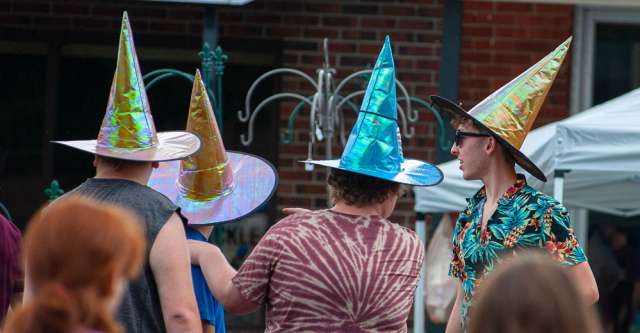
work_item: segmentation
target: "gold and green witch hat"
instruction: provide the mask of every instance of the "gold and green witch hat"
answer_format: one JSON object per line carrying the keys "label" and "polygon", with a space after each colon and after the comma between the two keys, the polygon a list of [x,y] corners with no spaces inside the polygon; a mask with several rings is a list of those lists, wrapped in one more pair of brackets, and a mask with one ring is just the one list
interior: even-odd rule
{"label": "gold and green witch hat", "polygon": [[274,194],[278,178],[274,167],[264,159],[247,153],[226,151],[222,139],[207,92],[199,71],[196,70],[189,108],[187,130],[196,134],[202,139],[202,149],[197,153],[181,161],[172,161],[160,164],[160,167],[154,170],[150,178],[148,185],[168,197],[181,207],[181,213],[188,218],[189,225],[207,225],[235,221],[259,209]]}
{"label": "gold and green witch hat", "polygon": [[119,159],[138,161],[163,161],[181,159],[189,156],[198,151],[200,144],[198,137],[191,133],[184,131],[165,132],[157,133],[150,110],[142,75],[139,66],[130,25],[127,13],[123,12],[116,68],[111,87],[106,112],[101,125],[97,140],[55,141],[54,142],[99,155]]}
{"label": "gold and green witch hat", "polygon": [[540,180],[547,181],[544,173],[527,157],[520,150],[525,139],[532,127],[535,120],[558,73],[569,48],[572,38],[570,37],[553,51],[533,66],[483,100],[467,112],[456,104],[440,96],[430,96],[432,103],[441,110],[448,112],[453,116],[472,120],[474,124],[483,130],[492,134],[513,156],[517,164]]}

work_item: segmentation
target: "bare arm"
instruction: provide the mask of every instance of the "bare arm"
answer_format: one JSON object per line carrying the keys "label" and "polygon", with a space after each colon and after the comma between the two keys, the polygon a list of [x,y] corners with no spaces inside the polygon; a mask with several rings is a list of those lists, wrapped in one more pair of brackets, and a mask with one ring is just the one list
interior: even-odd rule
{"label": "bare arm", "polygon": [[458,283],[457,294],[456,299],[449,318],[447,324],[445,333],[462,333],[461,311],[462,299],[462,289],[460,283]]}
{"label": "bare arm", "polygon": [[149,261],[157,284],[160,301],[167,332],[171,333],[184,332],[202,332],[202,326],[200,320],[192,284],[191,271],[184,227],[179,217],[174,213],[160,231],[151,249]]}
{"label": "bare arm", "polygon": [[569,267],[571,277],[572,277],[580,293],[585,301],[587,305],[591,305],[597,302],[599,298],[599,293],[597,285],[592,271],[588,262],[583,262],[573,266]]}
{"label": "bare arm", "polygon": [[306,213],[311,212],[311,210],[303,208],[293,207],[285,207],[287,208],[283,208],[282,211],[285,215],[290,215],[302,213]]}
{"label": "bare arm", "polygon": [[200,266],[208,285],[214,296],[224,307],[228,311],[235,314],[246,314],[254,311],[260,306],[246,299],[232,283],[232,279],[236,275],[236,271],[228,262],[219,248],[211,244],[199,241],[188,240],[192,263]]}

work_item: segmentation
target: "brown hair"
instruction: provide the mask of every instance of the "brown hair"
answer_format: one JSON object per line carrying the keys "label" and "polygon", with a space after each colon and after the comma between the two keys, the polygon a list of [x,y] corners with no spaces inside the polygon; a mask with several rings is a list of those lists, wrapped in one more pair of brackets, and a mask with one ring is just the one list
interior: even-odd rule
{"label": "brown hair", "polygon": [[114,319],[108,305],[109,298],[113,296],[113,281],[122,277],[130,279],[135,278],[140,270],[144,254],[145,242],[142,232],[134,215],[120,208],[82,198],[76,196],[61,199],[42,209],[33,216],[23,241],[23,252],[28,278],[33,290],[33,300],[27,303],[10,318],[6,328],[6,333],[66,333],[81,328],[100,330],[106,333],[121,332],[121,327]]}
{"label": "brown hair", "polygon": [[331,168],[327,180],[328,184],[330,197],[333,202],[342,201],[352,206],[361,207],[373,204],[378,204],[384,202],[391,193],[400,193],[400,184],[385,180],[356,173]]}
{"label": "brown hair", "polygon": [[508,333],[512,332],[525,333],[594,333],[600,331],[598,319],[594,311],[586,305],[566,269],[542,254],[526,253],[512,259],[496,269],[480,287],[471,310],[470,333]]}

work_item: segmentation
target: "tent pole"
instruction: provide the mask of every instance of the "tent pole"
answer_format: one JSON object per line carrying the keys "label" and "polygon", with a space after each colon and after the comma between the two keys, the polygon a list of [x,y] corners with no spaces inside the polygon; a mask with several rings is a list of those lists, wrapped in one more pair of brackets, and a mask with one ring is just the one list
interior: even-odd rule
{"label": "tent pole", "polygon": [[554,188],[553,195],[555,199],[562,203],[563,201],[564,182],[564,178],[566,173],[570,172],[570,170],[560,169],[556,169],[554,172]]}
{"label": "tent pole", "polygon": [[[585,252],[587,251],[588,219],[588,211],[585,209],[572,209],[572,218],[574,233],[579,243]],[[564,182],[566,173],[570,172],[570,170],[564,169],[556,169],[554,172],[554,198],[561,203],[563,202]]]}
{"label": "tent pole", "polygon": [[[414,333],[425,333],[425,314],[424,291],[424,280],[426,272],[426,265],[424,259],[422,265],[422,266],[414,300],[414,314],[413,318],[414,328]],[[425,213],[416,213],[416,222],[415,231],[418,237],[426,247],[427,240],[426,229]]]}

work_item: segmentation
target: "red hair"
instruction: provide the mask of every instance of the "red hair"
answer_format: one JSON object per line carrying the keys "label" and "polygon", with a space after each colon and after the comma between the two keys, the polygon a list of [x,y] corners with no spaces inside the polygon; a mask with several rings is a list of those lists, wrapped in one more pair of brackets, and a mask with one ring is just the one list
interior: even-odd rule
{"label": "red hair", "polygon": [[114,279],[124,278],[131,279],[136,277],[140,270],[144,255],[145,241],[136,216],[121,208],[83,198],[73,196],[59,200],[44,208],[33,216],[23,241],[23,252],[28,278],[33,290],[33,300],[26,304],[11,317],[6,328],[6,333],[45,333],[68,332],[81,328],[100,330],[106,333],[114,333],[122,331],[121,327],[115,320],[108,304],[115,291],[113,287]]}

